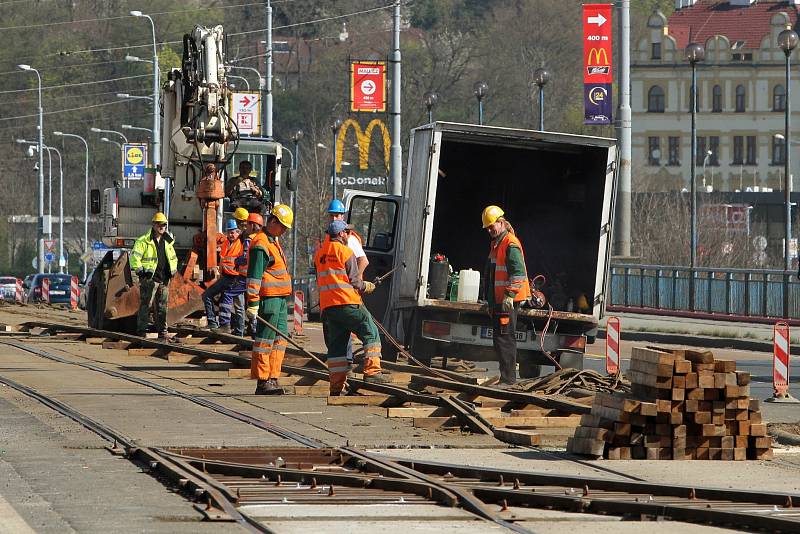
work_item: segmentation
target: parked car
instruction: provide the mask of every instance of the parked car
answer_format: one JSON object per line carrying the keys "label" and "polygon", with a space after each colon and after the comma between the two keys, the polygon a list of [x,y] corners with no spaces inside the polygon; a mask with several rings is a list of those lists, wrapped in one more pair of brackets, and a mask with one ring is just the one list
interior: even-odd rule
{"label": "parked car", "polygon": [[94,268],[88,274],[86,279],[80,284],[79,289],[80,290],[78,304],[79,308],[85,310],[88,296],[90,292],[92,284],[92,280],[94,273]]}
{"label": "parked car", "polygon": [[15,300],[16,291],[16,287],[18,280],[16,277],[4,276],[0,276],[0,300],[11,301]]}
{"label": "parked car", "polygon": [[27,294],[27,302],[32,303],[42,302],[42,280],[46,278],[50,280],[50,304],[70,304],[71,276],[66,274],[36,274],[33,278],[30,284],[30,288]]}

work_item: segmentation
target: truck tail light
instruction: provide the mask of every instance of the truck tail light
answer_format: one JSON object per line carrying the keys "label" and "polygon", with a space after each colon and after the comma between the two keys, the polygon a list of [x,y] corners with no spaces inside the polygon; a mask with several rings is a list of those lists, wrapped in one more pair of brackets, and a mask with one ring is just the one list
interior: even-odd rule
{"label": "truck tail light", "polygon": [[567,348],[584,351],[585,350],[586,344],[586,336],[562,336],[562,340],[561,345],[563,348]]}
{"label": "truck tail light", "polygon": [[449,338],[451,330],[451,324],[446,322],[432,321],[423,320],[422,323],[422,332],[423,336],[433,338],[440,339],[444,338],[445,339]]}

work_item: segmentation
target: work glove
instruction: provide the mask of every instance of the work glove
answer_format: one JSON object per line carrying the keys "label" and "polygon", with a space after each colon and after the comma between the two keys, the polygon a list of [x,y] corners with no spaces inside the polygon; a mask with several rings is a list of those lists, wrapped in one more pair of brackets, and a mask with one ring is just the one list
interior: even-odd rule
{"label": "work glove", "polygon": [[513,297],[506,295],[502,302],[502,308],[503,312],[509,313],[513,311],[514,307],[514,302]]}
{"label": "work glove", "polygon": [[365,280],[364,285],[364,290],[361,292],[364,294],[369,294],[373,293],[377,285],[373,283]]}
{"label": "work glove", "polygon": [[246,310],[246,315],[247,319],[251,321],[256,319],[258,315],[258,305],[259,304],[255,303],[254,304],[247,307]]}

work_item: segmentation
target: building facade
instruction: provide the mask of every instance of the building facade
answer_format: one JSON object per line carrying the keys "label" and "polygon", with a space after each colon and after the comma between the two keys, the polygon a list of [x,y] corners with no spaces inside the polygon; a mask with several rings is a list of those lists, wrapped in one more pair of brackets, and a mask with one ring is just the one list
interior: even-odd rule
{"label": "building facade", "polygon": [[[634,191],[672,191],[690,188],[690,164],[695,164],[698,190],[731,191],[742,190],[783,189],[785,147],[784,126],[786,107],[786,62],[784,52],[778,47],[777,36],[785,28],[794,28],[797,32],[798,9],[794,1],[716,0],[676,0],[676,11],[668,18],[658,11],[649,17],[647,37],[635,44],[631,58],[631,83],[633,134],[632,150]],[[690,106],[691,68],[684,56],[684,49],[692,41],[705,46],[705,60],[697,65],[697,158],[691,163],[691,125]],[[792,145],[800,144],[798,116],[800,112],[800,50],[799,46],[792,54],[791,106],[793,126]],[[800,188],[800,153],[793,151],[791,159],[793,190]]]}

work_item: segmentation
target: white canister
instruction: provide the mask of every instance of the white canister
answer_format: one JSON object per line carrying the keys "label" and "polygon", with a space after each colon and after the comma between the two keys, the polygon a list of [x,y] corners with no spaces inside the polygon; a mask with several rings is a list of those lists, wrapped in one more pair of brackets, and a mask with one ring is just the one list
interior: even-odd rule
{"label": "white canister", "polygon": [[472,269],[467,269],[459,271],[459,281],[458,286],[457,301],[462,302],[477,302],[479,293],[480,283],[480,272]]}

